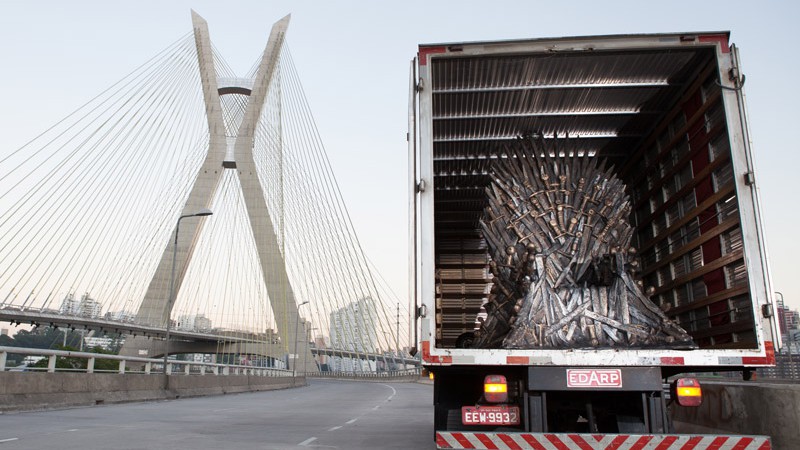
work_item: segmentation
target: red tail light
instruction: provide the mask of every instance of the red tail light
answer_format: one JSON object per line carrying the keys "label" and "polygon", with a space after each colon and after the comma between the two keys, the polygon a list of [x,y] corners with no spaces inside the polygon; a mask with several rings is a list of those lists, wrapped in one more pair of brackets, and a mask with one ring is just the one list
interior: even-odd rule
{"label": "red tail light", "polygon": [[484,397],[487,402],[494,403],[502,403],[508,401],[507,379],[502,375],[489,375],[485,377],[484,384]]}
{"label": "red tail light", "polygon": [[702,402],[702,392],[700,384],[698,380],[694,378],[681,378],[674,381],[673,393],[679,405],[695,407],[700,406]]}

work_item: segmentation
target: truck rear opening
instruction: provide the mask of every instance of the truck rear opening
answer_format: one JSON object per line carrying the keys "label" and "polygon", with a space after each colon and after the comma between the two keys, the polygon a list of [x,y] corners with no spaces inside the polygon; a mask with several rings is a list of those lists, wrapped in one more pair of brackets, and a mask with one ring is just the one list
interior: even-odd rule
{"label": "truck rear opening", "polygon": [[[557,141],[562,156],[606,159],[628,190],[633,209],[630,219],[636,230],[632,243],[641,256],[643,286],[653,288],[651,299],[692,336],[700,349],[751,350],[743,353],[725,352],[724,357],[764,356],[773,342],[768,311],[771,300],[744,110],[736,50],[728,45],[726,33],[692,35],[620,36],[516,42],[421,46],[419,56],[419,181],[427,184],[419,200],[420,261],[431,260],[430,270],[419,270],[422,303],[434,318],[429,349],[454,349],[459,336],[475,330],[491,286],[486,246],[478,222],[484,209],[492,162],[503,157],[503,142],[538,133],[547,141]],[[699,365],[718,364],[719,358],[708,358]]]}
{"label": "truck rear opening", "polygon": [[[413,67],[410,121],[415,279],[420,348],[424,364],[434,373],[435,430],[441,448],[525,448],[550,440],[544,448],[605,448],[605,441],[640,448],[645,442],[661,448],[712,448],[723,441],[739,448],[769,448],[765,437],[685,436],[674,434],[669,424],[670,390],[666,383],[669,376],[694,371],[744,370],[774,364],[773,343],[779,343],[747,126],[737,50],[723,33],[583,37],[485,43],[422,45]],[[547,142],[554,158],[603,158],[624,187],[631,205],[632,244],[641,261],[639,280],[654,304],[691,336],[694,347],[616,345],[607,341],[589,345],[510,348],[502,345],[472,349],[463,340],[481,327],[492,287],[491,260],[481,225],[495,161],[516,156],[504,151],[505,143],[532,135]],[[684,381],[681,403],[696,404],[701,394],[690,381]],[[492,402],[485,387],[504,384],[506,401]]]}

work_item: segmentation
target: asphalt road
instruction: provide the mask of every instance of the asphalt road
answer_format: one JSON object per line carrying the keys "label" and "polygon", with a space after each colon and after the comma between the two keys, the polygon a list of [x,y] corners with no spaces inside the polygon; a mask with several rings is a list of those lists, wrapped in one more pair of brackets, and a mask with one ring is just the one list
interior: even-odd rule
{"label": "asphalt road", "polygon": [[309,380],[309,386],[286,390],[184,399],[169,401],[101,406],[65,410],[6,414],[0,416],[0,450],[41,448],[74,449],[310,449],[435,449],[433,439],[432,386],[418,383],[381,383],[326,380]]}

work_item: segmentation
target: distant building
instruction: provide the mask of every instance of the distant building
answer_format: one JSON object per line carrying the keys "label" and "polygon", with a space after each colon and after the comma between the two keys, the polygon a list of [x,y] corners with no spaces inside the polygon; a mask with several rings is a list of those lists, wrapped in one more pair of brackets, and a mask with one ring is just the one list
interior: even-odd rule
{"label": "distant building", "polygon": [[23,363],[26,365],[31,366],[46,358],[43,356],[27,356],[23,359]]}
{"label": "distant building", "polygon": [[183,315],[179,317],[176,325],[176,329],[187,331],[210,331],[213,327],[212,321],[203,314],[198,314],[194,315]]}
{"label": "distant building", "polygon": [[89,293],[87,291],[81,298],[79,305],[79,315],[83,317],[96,318],[100,318],[102,311],[102,304],[99,302],[89,297]]}
{"label": "distant building", "polygon": [[62,301],[61,305],[59,309],[60,314],[65,315],[69,315],[74,316],[78,315],[79,309],[79,301],[74,298],[74,293],[69,293]]}
{"label": "distant building", "polygon": [[272,344],[277,344],[281,343],[281,341],[280,337],[276,331],[270,328],[265,330],[264,337],[261,341],[266,342]]}
{"label": "distant building", "polygon": [[185,354],[185,360],[188,361],[202,363],[210,363],[214,362],[214,355],[208,354],[195,353],[193,354]]}
{"label": "distant building", "polygon": [[66,316],[72,316],[89,317],[94,319],[99,318],[104,306],[96,300],[90,297],[88,292],[82,295],[80,300],[75,299],[75,295],[71,291],[61,302],[61,306],[58,310],[58,312]]}
{"label": "distant building", "polygon": [[105,318],[109,320],[121,322],[133,322],[137,314],[129,311],[115,311],[106,313]]}
{"label": "distant building", "polygon": [[84,349],[92,349],[96,347],[100,347],[105,350],[111,350],[114,339],[107,337],[84,337]]}
{"label": "distant building", "polygon": [[178,318],[175,324],[175,328],[179,330],[190,331],[194,329],[195,315],[182,315],[178,317]]}
{"label": "distant building", "polygon": [[195,316],[195,320],[194,327],[195,325],[195,330],[200,331],[210,331],[213,327],[212,320],[202,315]]}
{"label": "distant building", "polygon": [[778,300],[778,316],[781,334],[786,335],[799,329],[800,325],[800,315],[797,311],[791,310],[786,307]]}
{"label": "distant building", "polygon": [[789,310],[784,313],[786,323],[787,333],[789,332],[796,331],[800,330],[800,312],[792,310]]}
{"label": "distant building", "polygon": [[83,294],[79,300],[75,299],[74,293],[69,293],[62,301],[59,311],[61,315],[78,316],[92,318],[97,318],[101,316],[102,308],[102,304],[89,296],[89,292]]}
{"label": "distant building", "polygon": [[[330,330],[331,348],[360,353],[376,353],[377,333],[375,324],[378,320],[376,302],[370,297],[365,297],[344,307],[334,311],[330,315]],[[348,372],[375,371],[375,362],[358,358],[351,358],[334,356],[330,358],[329,366],[331,370]]]}

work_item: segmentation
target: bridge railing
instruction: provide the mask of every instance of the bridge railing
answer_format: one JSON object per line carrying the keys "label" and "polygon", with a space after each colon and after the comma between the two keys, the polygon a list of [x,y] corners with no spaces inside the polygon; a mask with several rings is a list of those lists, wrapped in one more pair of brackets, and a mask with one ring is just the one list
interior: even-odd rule
{"label": "bridge railing", "polygon": [[410,369],[393,371],[371,372],[353,372],[333,371],[307,372],[303,374],[305,377],[316,378],[354,379],[363,380],[387,381],[408,380],[415,380],[419,378],[421,373],[421,368],[416,367]]}
{"label": "bridge railing", "polygon": [[[15,368],[6,368],[8,354],[18,354],[30,356],[40,356],[48,358],[48,364],[47,368],[31,367],[25,367],[24,371],[33,371],[60,372],[64,371],[92,373],[101,372],[160,374],[164,374],[165,368],[167,374],[204,375],[208,373],[215,375],[250,375],[276,377],[292,376],[291,370],[240,365],[229,365],[203,362],[170,360],[164,369],[163,359],[124,356],[95,353],[45,349],[27,348],[0,346],[0,372],[8,370],[19,370]],[[85,369],[67,368],[57,368],[57,361],[59,357],[83,359],[87,361]],[[95,363],[97,359],[118,361],[117,370],[96,370]],[[143,366],[144,370],[128,368],[129,363],[138,367]]]}

